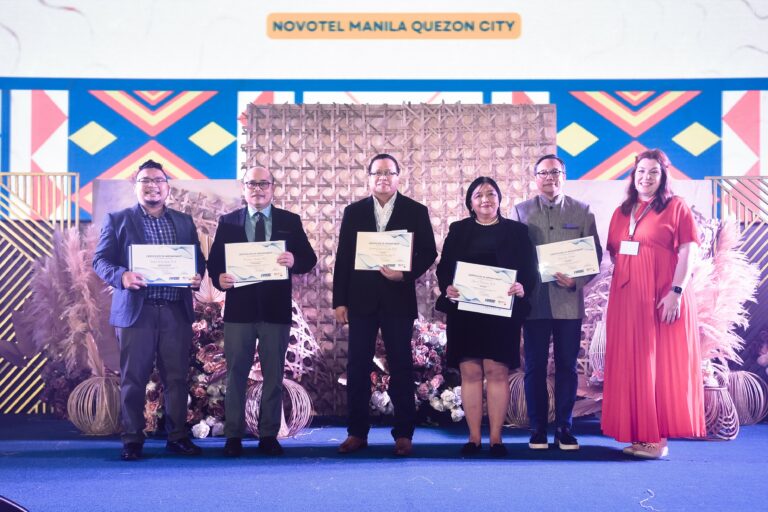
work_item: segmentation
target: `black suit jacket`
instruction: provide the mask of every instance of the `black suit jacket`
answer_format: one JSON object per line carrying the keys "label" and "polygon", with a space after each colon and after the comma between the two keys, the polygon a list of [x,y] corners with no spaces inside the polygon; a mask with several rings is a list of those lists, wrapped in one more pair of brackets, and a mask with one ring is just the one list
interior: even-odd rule
{"label": "black suit jacket", "polygon": [[373,232],[377,230],[374,208],[374,197],[370,196],[347,206],[344,211],[340,232],[333,277],[333,307],[346,306],[352,315],[370,315],[380,310],[387,314],[414,318],[418,317],[415,289],[415,281],[429,269],[437,255],[434,237],[427,207],[403,195],[398,192],[389,222],[386,227],[386,231],[405,230],[413,233],[413,251],[411,272],[404,272],[404,280],[400,282],[389,281],[377,271],[354,270],[354,264],[357,236],[357,232]]}
{"label": "black suit jacket", "polygon": [[[266,281],[256,284],[226,290],[225,322],[247,323],[261,321],[273,323],[290,324],[292,316],[291,300],[292,288],[292,281],[290,277],[286,280]],[[286,240],[286,250],[294,255],[294,264],[288,275],[307,273],[316,265],[317,257],[308,240],[299,216],[291,212],[277,208],[272,205],[272,228],[270,240]],[[222,216],[219,221],[208,261],[209,274],[215,286],[220,289],[218,279],[220,274],[226,272],[224,244],[248,241],[245,229],[247,206]]]}
{"label": "black suit jacket", "polygon": [[[137,204],[130,208],[108,214],[104,221],[93,259],[93,267],[97,275],[113,288],[110,316],[110,324],[116,327],[126,328],[134,324],[138,318],[142,308],[147,289],[132,290],[124,288],[122,284],[122,274],[129,269],[129,249],[132,244],[146,244],[141,206]],[[205,271],[205,260],[201,250],[196,228],[191,216],[171,209],[166,209],[166,213],[169,217],[174,227],[178,244],[191,244],[195,246],[197,271],[202,275]],[[187,319],[191,324],[194,320],[194,315],[191,288],[182,288],[181,293]]]}
{"label": "black suit jacket", "polygon": [[[513,306],[512,319],[521,322],[527,317],[531,308],[528,298],[533,294],[537,281],[537,265],[535,251],[528,234],[527,226],[519,222],[502,218],[500,222],[504,235],[496,239],[496,254],[499,267],[517,270],[517,281],[523,285],[525,293],[523,298],[515,297]],[[471,244],[473,230],[480,226],[471,218],[465,218],[450,225],[448,234],[444,243],[440,261],[437,267],[437,275],[441,296],[437,299],[436,310],[448,312],[457,308],[456,303],[447,299],[445,295],[446,288],[453,283],[456,261],[466,261],[466,255]]]}

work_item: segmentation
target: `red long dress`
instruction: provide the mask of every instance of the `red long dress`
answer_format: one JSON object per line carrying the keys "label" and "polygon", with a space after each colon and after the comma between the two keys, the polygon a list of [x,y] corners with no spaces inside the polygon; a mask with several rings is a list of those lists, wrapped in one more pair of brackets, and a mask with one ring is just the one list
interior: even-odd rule
{"label": "red long dress", "polygon": [[[619,255],[621,240],[628,240],[629,216],[615,210],[610,224],[607,247],[615,263],[609,298],[606,327],[607,331],[603,408],[601,424],[604,433],[622,442],[659,442],[661,438],[682,437],[703,437],[705,429],[699,336],[693,292],[689,286],[683,293],[680,318],[671,324],[661,322],[661,310],[656,308],[661,300],[671,289],[679,245],[690,242],[699,243],[695,221],[690,210],[681,198],[674,197],[662,212],[649,211],[638,223],[633,240],[640,242],[637,256]],[[640,211],[647,205],[640,203]]]}

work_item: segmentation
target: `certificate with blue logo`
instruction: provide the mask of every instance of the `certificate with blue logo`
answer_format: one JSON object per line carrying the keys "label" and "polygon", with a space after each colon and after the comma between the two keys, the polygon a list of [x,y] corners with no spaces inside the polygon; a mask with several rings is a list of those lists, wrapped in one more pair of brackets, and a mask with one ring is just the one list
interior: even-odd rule
{"label": "certificate with blue logo", "polygon": [[536,246],[540,274],[542,282],[556,281],[554,274],[558,272],[572,278],[595,274],[599,273],[599,266],[595,244],[594,237],[587,237],[540,245]]}
{"label": "certificate with blue logo", "polygon": [[289,275],[288,268],[278,263],[277,259],[286,249],[284,239],[275,241],[232,243],[225,244],[225,256],[226,272],[235,276],[236,283],[247,283],[251,284],[268,280],[281,280],[288,279]]}
{"label": "certificate with blue logo", "polygon": [[387,267],[392,270],[411,271],[413,233],[402,230],[396,231],[372,232],[358,232],[354,266],[355,270],[373,270],[377,271],[382,267]]}
{"label": "certificate with blue logo", "polygon": [[129,262],[130,270],[141,275],[148,286],[168,286],[189,287],[197,272],[196,267],[195,249],[194,245],[184,245],[170,244],[166,245],[152,244],[132,244],[129,248]]}
{"label": "certificate with blue logo", "polygon": [[458,261],[456,265],[453,286],[458,289],[460,295],[458,299],[458,309],[468,311],[499,316],[511,317],[512,312],[513,298],[508,292],[516,281],[517,270]]}

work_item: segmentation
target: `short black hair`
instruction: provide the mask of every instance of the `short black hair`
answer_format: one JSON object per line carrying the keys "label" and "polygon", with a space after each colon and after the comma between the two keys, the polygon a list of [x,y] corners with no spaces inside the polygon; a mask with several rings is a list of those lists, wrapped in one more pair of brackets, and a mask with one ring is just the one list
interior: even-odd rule
{"label": "short black hair", "polygon": [[138,168],[133,174],[133,180],[135,181],[141,171],[147,169],[156,169],[161,171],[168,180],[170,177],[163,168],[162,164],[151,159],[149,159],[141,164]]}
{"label": "short black hair", "polygon": [[487,183],[491,185],[495,190],[498,196],[499,202],[499,207],[496,214],[501,218],[501,214],[500,205],[501,207],[502,194],[498,185],[492,177],[480,176],[473,181],[468,187],[465,202],[465,204],[472,218],[476,218],[476,214],[472,209],[471,202],[474,191],[480,186]]}
{"label": "short black hair", "polygon": [[368,166],[368,173],[371,174],[372,166],[376,160],[389,159],[394,162],[398,175],[400,172],[400,167],[398,161],[392,155],[384,153],[380,153],[382,154],[378,154],[372,158]]}
{"label": "short black hair", "polygon": [[566,170],[566,164],[561,158],[554,154],[546,154],[538,159],[533,168],[534,175],[536,172],[536,170],[539,164],[544,161],[549,159],[553,159],[559,162],[562,167],[564,174]]}

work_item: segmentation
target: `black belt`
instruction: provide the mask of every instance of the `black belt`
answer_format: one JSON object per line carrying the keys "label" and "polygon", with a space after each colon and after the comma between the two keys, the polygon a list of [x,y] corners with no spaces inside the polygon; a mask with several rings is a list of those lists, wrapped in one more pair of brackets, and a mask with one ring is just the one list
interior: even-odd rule
{"label": "black belt", "polygon": [[153,299],[145,299],[144,302],[145,305],[155,306],[159,307],[166,306],[178,303],[179,301],[173,301],[165,299],[160,299],[157,298]]}

